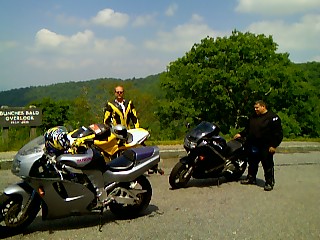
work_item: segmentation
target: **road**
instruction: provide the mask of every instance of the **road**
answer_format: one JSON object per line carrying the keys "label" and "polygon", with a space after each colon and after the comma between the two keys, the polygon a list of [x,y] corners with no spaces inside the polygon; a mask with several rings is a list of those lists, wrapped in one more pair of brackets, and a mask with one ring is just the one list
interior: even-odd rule
{"label": "road", "polygon": [[[319,189],[320,179],[320,152],[315,151],[306,153],[279,153],[275,155],[275,169],[276,185],[273,191],[267,193],[263,189],[263,170],[259,167],[258,186],[245,186],[236,181],[228,183],[221,180],[219,187],[217,179],[197,180],[192,180],[186,189],[171,190],[168,181],[170,171],[177,159],[166,159],[162,164],[166,175],[149,175],[153,188],[153,196],[150,205],[143,216],[135,219],[118,219],[107,210],[102,217],[102,228],[99,232],[99,216],[72,217],[64,219],[48,221],[42,221],[40,215],[27,229],[24,234],[6,236],[9,239],[108,239],[112,240],[125,239],[230,239],[292,239],[320,239],[320,193]],[[10,183],[15,182],[16,178],[12,176],[9,170],[1,170],[0,175],[0,191]],[[0,226],[0,236],[5,237],[5,228]]]}

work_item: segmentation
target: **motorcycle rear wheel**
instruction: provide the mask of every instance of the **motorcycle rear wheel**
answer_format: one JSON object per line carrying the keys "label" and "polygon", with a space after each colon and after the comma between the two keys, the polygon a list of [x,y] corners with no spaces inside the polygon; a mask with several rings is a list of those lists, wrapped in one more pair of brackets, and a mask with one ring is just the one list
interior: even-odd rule
{"label": "motorcycle rear wheel", "polygon": [[5,225],[10,229],[14,229],[18,231],[22,230],[31,224],[36,217],[40,209],[40,205],[41,203],[38,197],[33,198],[27,207],[27,209],[22,209],[22,198],[17,195],[10,195],[2,194],[0,197],[0,222],[4,221]]}
{"label": "motorcycle rear wheel", "polygon": [[185,175],[189,170],[189,168],[184,164],[180,162],[178,162],[174,167],[171,172],[169,178],[169,182],[173,190],[174,189],[182,188],[186,187],[186,186],[189,181],[191,177],[191,173],[187,173],[189,174],[185,177]]}
{"label": "motorcycle rear wheel", "polygon": [[[136,202],[136,204],[132,205],[121,204],[116,202],[111,202],[109,205],[110,211],[114,214],[118,216],[126,218],[129,217],[133,217],[137,216],[143,212],[148,206],[151,200],[152,194],[152,188],[150,183],[148,179],[144,176],[140,176],[135,180],[136,182],[134,189],[138,189],[146,191],[137,195],[139,199]],[[130,183],[126,183],[121,187],[128,189],[128,190],[133,189],[129,186],[131,186],[131,181]],[[123,196],[121,197],[125,197],[127,196]]]}

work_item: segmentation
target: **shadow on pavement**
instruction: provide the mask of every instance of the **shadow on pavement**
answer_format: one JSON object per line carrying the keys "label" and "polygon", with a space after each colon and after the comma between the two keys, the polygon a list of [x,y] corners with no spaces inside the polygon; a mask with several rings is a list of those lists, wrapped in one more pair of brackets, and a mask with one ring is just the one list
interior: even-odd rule
{"label": "shadow on pavement", "polygon": [[103,230],[103,226],[109,223],[114,222],[121,225],[121,221],[133,220],[137,218],[146,216],[148,217],[152,217],[160,213],[158,207],[154,205],[149,205],[147,209],[140,215],[136,217],[130,218],[124,218],[118,217],[113,214],[108,210],[103,213],[100,218],[100,214],[89,215],[79,216],[74,216],[60,219],[43,221],[40,215],[32,222],[32,224],[23,231],[14,231],[4,226],[0,226],[0,239],[3,239],[19,235],[26,236],[35,232],[47,232],[52,235],[56,231],[72,229],[78,229],[92,227],[96,226],[98,231]]}

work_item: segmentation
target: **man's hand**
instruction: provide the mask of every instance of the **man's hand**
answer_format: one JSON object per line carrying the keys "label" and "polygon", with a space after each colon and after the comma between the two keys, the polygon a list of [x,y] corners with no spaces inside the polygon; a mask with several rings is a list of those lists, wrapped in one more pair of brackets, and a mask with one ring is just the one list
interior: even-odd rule
{"label": "man's hand", "polygon": [[235,133],[234,139],[240,138],[241,136],[238,132],[236,135]]}
{"label": "man's hand", "polygon": [[277,149],[273,147],[269,147],[269,151],[271,154],[275,154],[276,150]]}

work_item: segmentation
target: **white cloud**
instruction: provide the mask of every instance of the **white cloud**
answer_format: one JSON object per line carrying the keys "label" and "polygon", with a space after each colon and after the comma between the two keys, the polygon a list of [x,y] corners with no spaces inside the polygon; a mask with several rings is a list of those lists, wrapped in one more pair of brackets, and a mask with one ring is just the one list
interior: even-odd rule
{"label": "white cloud", "polygon": [[238,0],[238,4],[236,8],[236,11],[244,13],[251,13],[269,15],[278,15],[282,16],[287,14],[302,13],[312,10],[320,8],[320,0],[267,0],[263,1],[255,0]]}
{"label": "white cloud", "polygon": [[145,41],[146,48],[159,51],[174,52],[189,51],[194,44],[200,42],[204,38],[208,36],[213,36],[215,32],[207,25],[202,22],[202,17],[198,15],[193,15],[190,22],[176,27],[170,32],[159,31],[155,40],[149,40]]}
{"label": "white cloud", "polygon": [[303,50],[312,50],[319,51],[320,49],[319,41],[320,37],[320,15],[306,15],[298,21],[290,24],[280,20],[276,21],[266,21],[254,23],[249,26],[248,29],[251,32],[259,33],[263,33],[266,35],[272,35],[275,42],[279,44],[279,50],[289,51],[290,52],[294,50],[296,51]]}
{"label": "white cloud", "polygon": [[40,29],[42,30],[38,31],[35,37],[36,42],[37,46],[41,46],[56,47],[62,43],[62,42],[66,41],[66,37],[63,36],[55,33],[47,29]]}
{"label": "white cloud", "polygon": [[165,12],[165,15],[170,16],[174,16],[176,11],[177,11],[178,7],[178,5],[174,3],[170,5]]}
{"label": "white cloud", "polygon": [[129,20],[129,16],[128,15],[124,13],[116,12],[113,10],[108,8],[98,12],[98,14],[94,17],[92,18],[92,22],[95,24],[104,26],[108,27],[119,28],[125,27]]}
{"label": "white cloud", "polygon": [[52,70],[65,71],[69,70],[73,71],[81,69],[82,71],[86,69],[90,71],[100,65],[99,69],[103,67],[106,69],[111,66],[105,66],[107,62],[120,61],[126,56],[134,51],[134,47],[125,37],[121,36],[115,37],[111,39],[102,39],[96,38],[92,32],[88,30],[69,36],[58,34],[47,29],[40,29],[35,36],[35,46],[33,49],[33,54],[25,61],[27,65],[37,69],[47,70],[48,71]]}
{"label": "white cloud", "polygon": [[52,51],[59,52],[65,54],[76,54],[80,51],[84,51],[86,49],[90,48],[90,44],[94,38],[94,34],[90,30],[86,30],[83,32],[79,32],[71,36],[65,36],[51,31],[47,29],[42,29],[37,32],[35,39],[35,50],[40,51]]}

